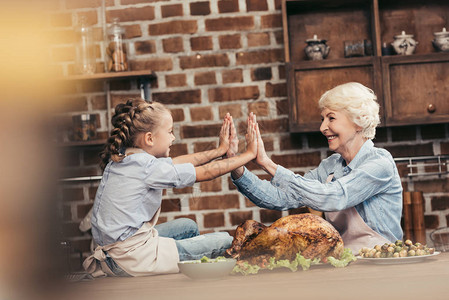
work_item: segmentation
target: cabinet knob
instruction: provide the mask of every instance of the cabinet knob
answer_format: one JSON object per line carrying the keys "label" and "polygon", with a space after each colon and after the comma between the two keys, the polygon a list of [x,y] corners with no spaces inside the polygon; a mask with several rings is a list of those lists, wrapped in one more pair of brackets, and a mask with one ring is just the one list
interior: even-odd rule
{"label": "cabinet knob", "polygon": [[434,113],[436,110],[436,106],[433,104],[428,104],[427,109],[428,112],[430,113]]}

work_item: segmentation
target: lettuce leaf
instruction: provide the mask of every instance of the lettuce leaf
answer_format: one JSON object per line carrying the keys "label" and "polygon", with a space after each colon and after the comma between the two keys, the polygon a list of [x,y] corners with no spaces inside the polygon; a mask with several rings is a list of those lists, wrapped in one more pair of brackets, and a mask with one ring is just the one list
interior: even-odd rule
{"label": "lettuce leaf", "polygon": [[[291,261],[285,259],[281,260],[277,260],[273,257],[270,258],[267,265],[263,268],[257,265],[252,265],[245,261],[238,263],[234,268],[231,274],[237,274],[239,273],[243,275],[256,274],[258,273],[260,269],[265,269],[272,270],[278,268],[287,268],[294,272],[298,271],[298,267],[301,267],[304,271],[309,269],[313,265],[320,264],[321,262],[319,258],[311,259],[306,259],[298,252],[295,259]],[[335,267],[343,267],[347,266],[351,262],[357,260],[349,248],[345,248],[342,255],[340,259],[337,259],[333,257],[327,257],[328,262]]]}

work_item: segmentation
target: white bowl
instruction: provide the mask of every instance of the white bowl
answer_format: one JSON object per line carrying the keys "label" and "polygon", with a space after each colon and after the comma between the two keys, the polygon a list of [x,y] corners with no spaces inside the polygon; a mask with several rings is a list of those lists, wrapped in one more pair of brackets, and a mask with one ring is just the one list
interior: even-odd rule
{"label": "white bowl", "polygon": [[236,260],[229,257],[228,259],[221,261],[202,262],[199,260],[194,260],[182,261],[178,263],[178,265],[180,272],[193,279],[214,279],[221,278],[228,275],[232,270],[236,264]]}

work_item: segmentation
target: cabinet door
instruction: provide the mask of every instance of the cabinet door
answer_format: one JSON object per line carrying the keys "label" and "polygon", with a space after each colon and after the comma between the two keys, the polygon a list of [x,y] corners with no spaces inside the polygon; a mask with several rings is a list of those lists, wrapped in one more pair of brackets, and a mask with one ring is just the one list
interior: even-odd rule
{"label": "cabinet door", "polygon": [[440,53],[432,55],[407,57],[397,57],[383,58],[384,92],[384,96],[386,108],[386,125],[390,126],[397,125],[438,123],[449,121],[449,54]]}
{"label": "cabinet door", "polygon": [[[351,82],[358,82],[372,89],[376,93],[381,108],[383,107],[380,74],[380,63],[378,59],[372,58],[360,58],[360,61],[352,60],[343,62],[339,61],[327,64],[323,62],[318,66],[312,63],[292,64],[287,64],[288,81],[289,99],[294,99],[294,101],[290,101],[290,131],[297,132],[318,131],[321,123],[321,113],[318,107],[318,102],[322,94],[328,90],[340,84]],[[365,64],[360,63],[365,61]]]}

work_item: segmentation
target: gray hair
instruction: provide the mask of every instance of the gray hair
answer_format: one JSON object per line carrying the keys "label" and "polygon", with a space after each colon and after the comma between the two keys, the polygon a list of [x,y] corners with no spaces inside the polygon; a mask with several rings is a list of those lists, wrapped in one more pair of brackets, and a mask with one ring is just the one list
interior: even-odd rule
{"label": "gray hair", "polygon": [[351,82],[339,85],[329,90],[322,95],[318,103],[320,110],[327,108],[332,110],[341,111],[347,114],[351,121],[362,128],[362,136],[369,139],[373,139],[375,137],[376,127],[380,124],[379,109],[379,105],[375,93],[369,88],[357,82]]}

